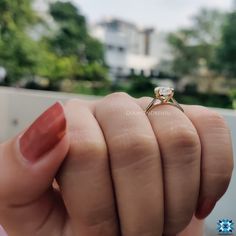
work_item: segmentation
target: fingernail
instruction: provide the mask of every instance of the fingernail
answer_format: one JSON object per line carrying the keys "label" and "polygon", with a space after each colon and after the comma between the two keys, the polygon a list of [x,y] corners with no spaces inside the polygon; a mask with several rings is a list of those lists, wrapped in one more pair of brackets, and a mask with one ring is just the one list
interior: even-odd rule
{"label": "fingernail", "polygon": [[66,125],[66,121],[63,108],[61,104],[57,102],[42,114],[27,130],[20,139],[19,142],[20,150],[25,159],[31,162],[34,162],[38,160],[55,147],[63,137],[65,135]]}
{"label": "fingernail", "polygon": [[214,199],[204,199],[198,206],[197,210],[195,214],[195,216],[199,219],[204,219],[211,213],[215,206],[217,201]]}

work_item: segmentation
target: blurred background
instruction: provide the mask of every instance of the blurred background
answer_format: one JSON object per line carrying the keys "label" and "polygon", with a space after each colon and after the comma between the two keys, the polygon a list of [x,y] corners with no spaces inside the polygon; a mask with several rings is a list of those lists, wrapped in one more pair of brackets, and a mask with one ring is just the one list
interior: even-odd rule
{"label": "blurred background", "polygon": [[[232,131],[234,149],[236,152],[236,110],[236,80],[236,0],[121,0],[117,1],[105,0],[78,0],[64,1],[42,0],[0,0],[0,87],[0,142],[14,135],[27,126],[47,107],[57,100],[65,101],[78,95],[81,99],[96,99],[96,95],[102,96],[117,91],[124,91],[136,97],[144,96],[153,96],[153,86],[173,86],[176,91],[176,98],[179,102],[189,104],[197,104],[212,107],[224,116]],[[216,224],[219,219],[230,218],[236,223],[236,210],[235,206],[236,192],[236,173],[235,172],[228,192],[218,204],[214,211],[206,221],[205,236],[217,235]],[[20,88],[32,89],[25,90]]]}
{"label": "blurred background", "polygon": [[236,108],[236,0],[171,0],[126,0],[114,1],[102,0],[98,1],[88,0],[55,1],[45,0],[0,0],[0,85],[45,90],[68,92],[81,94],[104,95],[116,91],[125,91],[136,97],[144,95],[153,95],[153,86],[157,85],[172,86],[176,89],[176,97],[179,102],[190,104],[201,104],[206,106],[226,108]]}

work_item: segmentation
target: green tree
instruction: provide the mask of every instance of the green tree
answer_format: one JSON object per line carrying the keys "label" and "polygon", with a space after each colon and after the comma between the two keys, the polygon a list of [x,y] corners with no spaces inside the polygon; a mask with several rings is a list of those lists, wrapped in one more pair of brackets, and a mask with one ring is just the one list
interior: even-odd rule
{"label": "green tree", "polygon": [[63,56],[59,57],[54,53],[49,51],[45,45],[41,44],[41,48],[43,49],[38,56],[38,61],[37,65],[36,74],[42,77],[48,78],[51,84],[56,83],[66,78],[69,79],[74,79],[77,73],[78,69],[78,63],[76,57],[72,56]]}
{"label": "green tree", "polygon": [[214,68],[215,58],[216,49],[219,44],[221,36],[221,29],[225,19],[225,15],[217,10],[205,9],[201,9],[197,15],[193,17],[192,26],[188,28],[179,31],[175,33],[170,34],[169,38],[169,42],[172,48],[174,59],[172,63],[172,68],[175,73],[180,76],[198,74],[201,66],[201,62],[204,61],[208,69],[210,70]]}
{"label": "green tree", "polygon": [[83,63],[87,62],[89,63],[94,62],[98,62],[103,63],[104,52],[102,44],[97,40],[91,37],[88,32],[86,20],[84,16],[80,12],[78,8],[69,2],[64,2],[58,1],[50,5],[50,13],[58,25],[59,29],[56,33],[54,37],[50,39],[50,43],[53,50],[60,56],[69,56],[73,55],[77,56],[79,60]]}
{"label": "green tree", "polygon": [[0,3],[0,26],[1,34],[2,36],[6,34],[10,31],[13,31],[19,29],[23,30],[27,27],[34,23],[38,20],[38,18],[35,13],[32,9],[32,1],[30,0],[17,0],[13,1],[7,0],[1,0]]}
{"label": "green tree", "polygon": [[79,9],[71,3],[69,2],[56,1],[50,5],[49,11],[57,26],[52,30],[53,34],[48,37],[44,37],[41,41],[41,48],[43,48],[40,58],[38,70],[38,74],[42,76],[50,79],[50,83],[57,83],[64,79],[77,80],[85,81],[86,80],[91,82],[93,88],[95,88],[96,80],[105,83],[106,85],[108,76],[107,69],[104,63],[104,51],[103,46],[100,42],[89,35],[88,29],[85,17],[81,14]]}
{"label": "green tree", "polygon": [[[43,20],[39,18],[33,9],[31,0],[17,0],[13,1],[7,0],[0,0],[0,65],[6,68],[10,82],[13,83],[22,78],[29,78],[33,79],[35,75],[48,78],[51,85],[56,84],[64,79],[86,79],[92,81],[97,79],[106,81],[107,77],[107,71],[104,65],[103,55],[104,51],[101,43],[89,35],[85,18],[75,6],[69,2],[63,2],[57,1],[50,5],[50,13],[57,25],[51,24],[47,24],[47,32],[50,31],[51,37],[42,35],[37,33],[37,27],[44,24]],[[31,37],[32,32],[38,34],[37,39]]]}
{"label": "green tree", "polygon": [[198,14],[193,17],[193,23],[192,30],[193,28],[194,35],[198,43],[201,44],[215,45],[219,43],[221,38],[222,27],[225,21],[225,17],[226,17],[225,13],[215,9],[208,9],[204,8],[200,10]]}
{"label": "green tree", "polygon": [[231,77],[236,77],[236,29],[235,24],[236,26],[236,12],[231,12],[233,13],[228,14],[226,22],[223,28],[222,39],[222,40],[217,52],[217,59],[218,64],[217,65],[221,72],[223,72],[226,76]]}
{"label": "green tree", "polygon": [[193,30],[189,30],[183,29],[176,33],[173,33],[169,35],[169,42],[172,48],[173,59],[172,64],[172,69],[174,73],[178,76],[182,76],[195,73],[198,67],[198,63],[200,51],[198,45],[194,45],[192,41],[193,34]]}
{"label": "green tree", "polygon": [[1,0],[0,3],[0,65],[6,68],[9,78],[11,82],[15,81],[19,79],[25,75],[33,75],[37,63],[36,60],[35,55],[37,55],[37,45],[31,38],[27,33],[27,31],[39,19],[33,10],[31,5],[32,1],[28,0],[19,0],[15,1],[5,0]]}

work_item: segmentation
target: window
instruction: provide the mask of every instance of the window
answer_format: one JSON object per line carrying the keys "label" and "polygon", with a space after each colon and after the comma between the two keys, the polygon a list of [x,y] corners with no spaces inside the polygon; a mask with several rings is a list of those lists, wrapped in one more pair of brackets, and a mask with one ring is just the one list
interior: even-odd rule
{"label": "window", "polygon": [[125,48],[123,47],[118,47],[118,51],[120,52],[124,52],[125,50]]}
{"label": "window", "polygon": [[115,47],[112,45],[109,44],[106,46],[108,50],[114,50]]}

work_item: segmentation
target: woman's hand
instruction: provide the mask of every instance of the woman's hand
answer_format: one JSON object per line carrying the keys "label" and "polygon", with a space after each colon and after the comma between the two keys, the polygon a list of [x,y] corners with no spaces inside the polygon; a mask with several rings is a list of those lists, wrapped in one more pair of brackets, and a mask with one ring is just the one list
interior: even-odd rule
{"label": "woman's hand", "polygon": [[[216,203],[226,191],[231,176],[233,165],[231,141],[229,131],[224,121],[218,114],[205,108],[196,106],[184,106],[185,114],[174,107],[166,105],[160,106],[147,116],[143,111],[149,102],[150,98],[135,99],[123,93],[117,93],[108,96],[99,101],[89,102],[78,100],[69,101],[64,108],[58,103],[53,106],[43,115],[23,134],[1,145],[0,150],[0,222],[5,228],[10,236],[62,236],[143,236],[172,235],[182,231],[189,223],[195,212],[198,218],[205,218],[211,211]],[[51,187],[55,176],[61,191]]]}

